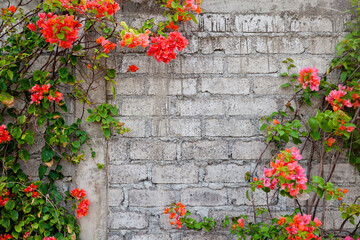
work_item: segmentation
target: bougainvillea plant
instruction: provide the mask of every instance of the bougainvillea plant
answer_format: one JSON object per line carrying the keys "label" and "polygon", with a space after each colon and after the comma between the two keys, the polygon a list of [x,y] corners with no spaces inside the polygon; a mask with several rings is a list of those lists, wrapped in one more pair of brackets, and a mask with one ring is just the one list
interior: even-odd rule
{"label": "bougainvillea plant", "polygon": [[[0,178],[0,239],[23,239],[46,240],[80,239],[77,219],[87,216],[91,204],[84,189],[76,189],[65,191],[58,188],[56,183],[64,178],[61,164],[65,162],[77,164],[96,154],[92,149],[90,139],[83,127],[82,122],[97,123],[108,139],[112,132],[122,134],[130,130],[116,118],[118,114],[118,107],[107,103],[95,104],[97,99],[91,99],[90,95],[96,81],[103,81],[112,85],[112,92],[115,96],[115,77],[117,73],[115,69],[109,69],[103,64],[108,55],[117,48],[146,48],[147,55],[167,64],[177,56],[188,44],[187,40],[179,31],[179,25],[190,20],[197,21],[194,15],[202,12],[200,7],[202,2],[198,0],[163,0],[156,6],[164,9],[166,18],[161,22],[156,22],[152,19],[145,20],[141,28],[131,28],[121,19],[119,2],[114,0],[51,0],[39,1],[33,0],[12,2],[8,0],[1,9],[0,32],[0,156],[1,161]],[[79,100],[83,113],[71,124],[66,117],[68,103]],[[21,162],[39,159],[40,165],[37,172],[31,172],[31,176],[24,173]],[[128,69],[129,74],[135,72],[139,69],[135,61]],[[90,156],[84,152],[89,148]],[[98,164],[99,170],[105,165]],[[89,113],[85,119],[85,109]]]}
{"label": "bougainvillea plant", "polygon": [[[337,56],[331,61],[331,65],[327,72],[321,75],[315,66],[303,66],[298,73],[292,71],[296,67],[293,60],[289,58],[282,62],[287,65],[288,72],[280,74],[283,78],[288,78],[289,82],[280,86],[284,88],[292,88],[294,95],[285,102],[283,110],[274,113],[261,119],[262,124],[260,128],[263,133],[267,144],[256,163],[255,168],[250,172],[246,173],[245,178],[250,184],[246,197],[252,205],[253,216],[242,215],[237,217],[224,217],[223,226],[239,239],[271,239],[310,240],[331,239],[360,240],[360,195],[355,197],[355,201],[350,204],[343,202],[349,190],[336,187],[331,181],[338,164],[342,162],[349,162],[360,171],[360,109],[359,105],[360,93],[360,47],[359,43],[360,11],[357,0],[351,1],[353,8],[354,20],[346,24],[350,33],[337,46]],[[170,224],[180,228],[186,223],[186,228],[200,230],[207,220],[201,222],[189,221],[190,212],[182,204],[178,203],[169,208],[165,208],[165,214],[170,213]],[[324,227],[328,201],[334,201],[341,214],[340,222],[335,228],[331,229]],[[274,207],[279,197],[291,198],[296,206],[293,213],[274,217]],[[266,208],[257,208],[256,204],[255,191],[259,191],[265,195]],[[269,163],[263,159],[264,153],[272,146],[276,147],[276,154]],[[304,106],[313,107],[318,105],[315,116],[310,116],[302,111]],[[310,155],[304,160],[302,155],[307,150]],[[337,82],[328,77],[338,75]]]}

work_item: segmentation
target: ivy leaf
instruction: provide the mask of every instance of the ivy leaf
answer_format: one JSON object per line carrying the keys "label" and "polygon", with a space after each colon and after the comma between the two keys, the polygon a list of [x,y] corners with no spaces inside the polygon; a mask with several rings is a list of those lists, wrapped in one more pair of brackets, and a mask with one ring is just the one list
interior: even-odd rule
{"label": "ivy leaf", "polygon": [[9,211],[14,209],[15,205],[15,202],[12,200],[10,200],[6,202],[5,205],[5,209]]}
{"label": "ivy leaf", "polygon": [[72,143],[72,146],[75,148],[79,149],[81,145],[79,141],[76,141]]}
{"label": "ivy leaf", "polygon": [[27,162],[30,156],[29,152],[26,150],[20,150],[19,153],[19,157],[26,162],[26,160]]}
{"label": "ivy leaf", "polygon": [[53,150],[51,149],[43,148],[41,156],[43,162],[49,162],[52,158],[54,154]]}
{"label": "ivy leaf", "polygon": [[38,173],[39,171],[39,177],[41,181],[45,175],[47,171],[47,166],[45,165],[40,165],[39,168]]}

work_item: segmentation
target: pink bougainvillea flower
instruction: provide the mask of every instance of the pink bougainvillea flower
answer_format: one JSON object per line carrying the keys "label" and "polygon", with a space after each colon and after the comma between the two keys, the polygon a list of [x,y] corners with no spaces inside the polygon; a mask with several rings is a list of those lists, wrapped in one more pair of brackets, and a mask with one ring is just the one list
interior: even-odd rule
{"label": "pink bougainvillea flower", "polygon": [[318,70],[314,67],[308,67],[300,70],[300,75],[298,79],[299,83],[302,85],[303,89],[307,89],[309,85],[310,86],[310,90],[313,91],[319,91],[319,87],[321,78],[318,75]]}

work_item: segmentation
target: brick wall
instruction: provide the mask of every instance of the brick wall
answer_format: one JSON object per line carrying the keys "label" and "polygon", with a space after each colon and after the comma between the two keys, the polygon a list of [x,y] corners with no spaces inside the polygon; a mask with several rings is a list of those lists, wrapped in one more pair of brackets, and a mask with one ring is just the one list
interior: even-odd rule
{"label": "brick wall", "polygon": [[[99,173],[95,169],[82,164],[77,173],[76,182],[93,193],[89,218],[82,220],[83,239],[137,240],[168,239],[195,240],[201,239],[214,240],[233,239],[224,232],[201,233],[174,229],[169,225],[169,221],[162,213],[163,207],[177,201],[183,202],[198,218],[208,216],[221,220],[226,214],[237,215],[251,212],[250,203],[244,196],[248,185],[244,179],[244,174],[253,168],[265,144],[259,129],[259,118],[283,107],[290,93],[278,87],[285,81],[278,76],[286,68],[280,62],[290,56],[299,67],[314,66],[324,72],[334,54],[334,48],[338,40],[344,35],[343,24],[348,17],[341,13],[350,6],[346,0],[204,0],[205,13],[199,17],[199,25],[185,25],[182,30],[190,40],[190,46],[175,60],[168,65],[158,63],[139,50],[131,51],[121,49],[109,59],[108,66],[113,67],[119,72],[116,98],[107,97],[108,102],[115,102],[120,108],[120,119],[133,130],[122,137],[113,136],[107,144],[100,139],[101,133],[93,131],[95,147],[100,153],[95,161],[108,163],[106,169]],[[121,17],[131,25],[139,24],[139,20],[154,14],[154,1],[123,1]],[[342,184],[352,184],[349,190],[355,192],[360,190],[355,184],[360,178],[352,167],[344,164],[336,174],[350,176],[352,181],[345,183],[341,177],[335,179]],[[293,202],[280,197],[275,208],[279,212],[285,212],[293,207]],[[336,223],[338,212],[328,213],[327,228]],[[103,98],[112,91],[100,85],[96,93]],[[257,206],[265,205],[264,195],[257,192],[255,196]],[[136,73],[125,73],[130,64],[135,64],[141,69]],[[265,154],[265,159],[271,159],[270,151]],[[95,180],[89,182],[89,174]],[[162,18],[155,13],[156,19]]]}

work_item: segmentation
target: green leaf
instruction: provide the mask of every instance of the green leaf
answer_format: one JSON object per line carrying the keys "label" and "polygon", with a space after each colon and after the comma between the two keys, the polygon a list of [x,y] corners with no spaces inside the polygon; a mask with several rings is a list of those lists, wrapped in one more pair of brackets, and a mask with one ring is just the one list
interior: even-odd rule
{"label": "green leaf", "polygon": [[320,140],[321,138],[321,136],[319,132],[317,131],[312,131],[310,135],[311,135],[312,138],[316,141]]}
{"label": "green leaf", "polygon": [[90,123],[95,121],[96,120],[96,116],[98,115],[92,114],[88,116],[86,120],[86,122],[90,122]]}
{"label": "green leaf", "polygon": [[286,83],[284,84],[283,84],[279,87],[283,88],[290,87],[292,85],[290,83]]}
{"label": "green leaf", "polygon": [[6,202],[5,205],[5,209],[9,211],[14,209],[14,208],[16,204],[15,205],[15,201],[11,200],[10,200]]}
{"label": "green leaf", "polygon": [[22,115],[18,117],[17,120],[18,124],[21,125],[25,124],[26,122],[26,116],[24,115]]}
{"label": "green leaf", "polygon": [[318,125],[315,118],[313,117],[311,117],[308,122],[309,122],[309,125],[312,130],[315,131],[318,129]]}
{"label": "green leaf", "polygon": [[80,45],[76,45],[73,47],[73,51],[76,52],[82,50],[83,46],[82,48],[82,45],[78,44]]}
{"label": "green leaf", "polygon": [[80,148],[81,144],[79,141],[74,141],[72,144],[72,146],[78,149]]}
{"label": "green leaf", "polygon": [[43,162],[49,162],[52,158],[54,154],[53,150],[51,149],[43,148],[41,156]]}
{"label": "green leaf", "polygon": [[45,165],[40,165],[39,168],[38,173],[39,171],[39,177],[41,181],[45,175],[47,171],[47,166]]}
{"label": "green leaf", "polygon": [[107,129],[104,129],[104,135],[107,140],[110,136],[111,132],[109,128],[105,128]]}
{"label": "green leaf", "polygon": [[358,5],[358,0],[351,0],[351,6],[353,7],[357,7]]}
{"label": "green leaf", "polygon": [[118,109],[115,107],[111,107],[110,110],[113,115],[116,116],[118,115]]}
{"label": "green leaf", "polygon": [[193,21],[197,24],[198,24],[198,22],[195,16],[191,13],[189,13],[189,15]]}
{"label": "green leaf", "polygon": [[59,71],[59,76],[62,78],[66,78],[66,77],[69,73],[67,68],[60,68]]}
{"label": "green leaf", "polygon": [[26,162],[26,160],[27,162],[30,156],[29,152],[26,150],[20,150],[19,153],[19,157]]}
{"label": "green leaf", "polygon": [[12,134],[11,132],[12,137],[16,139],[21,137],[22,133],[22,131],[20,127],[15,127],[12,132]]}
{"label": "green leaf", "polygon": [[47,118],[43,115],[41,116],[37,119],[37,123],[40,128],[44,123],[46,119]]}
{"label": "green leaf", "polygon": [[4,92],[3,92],[1,93],[0,94],[0,101],[7,107],[12,107],[14,104],[14,97],[8,93]]}
{"label": "green leaf", "polygon": [[268,126],[269,125],[265,123],[260,127],[260,131],[261,131],[265,130]]}

